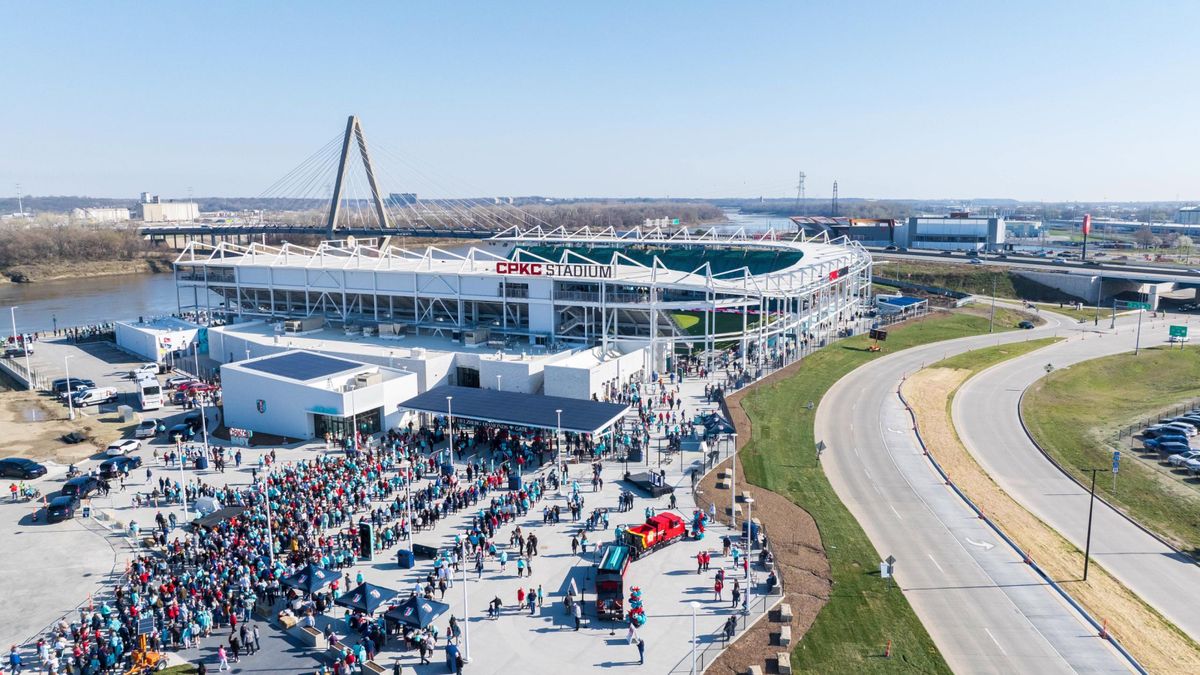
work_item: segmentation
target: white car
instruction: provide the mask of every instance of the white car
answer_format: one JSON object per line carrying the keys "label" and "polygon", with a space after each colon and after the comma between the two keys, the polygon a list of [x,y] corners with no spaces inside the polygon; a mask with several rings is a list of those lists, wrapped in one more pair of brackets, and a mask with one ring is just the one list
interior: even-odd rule
{"label": "white car", "polygon": [[145,363],[132,370],[130,373],[131,378],[135,380],[141,379],[143,376],[148,375],[152,377],[157,375],[159,368],[158,363]]}
{"label": "white car", "polygon": [[1200,458],[1192,459],[1185,462],[1184,466],[1188,471],[1192,475],[1200,475]]}
{"label": "white car", "polygon": [[166,387],[170,389],[174,389],[185,383],[197,381],[194,377],[183,375],[178,376],[174,376],[166,380]]}
{"label": "white car", "polygon": [[126,455],[139,449],[141,444],[140,440],[132,439],[123,439],[112,443],[107,446],[105,454],[111,457]]}
{"label": "white car", "polygon": [[1194,459],[1200,458],[1200,450],[1193,450],[1169,456],[1167,459],[1168,464],[1177,467],[1183,467],[1187,461]]}

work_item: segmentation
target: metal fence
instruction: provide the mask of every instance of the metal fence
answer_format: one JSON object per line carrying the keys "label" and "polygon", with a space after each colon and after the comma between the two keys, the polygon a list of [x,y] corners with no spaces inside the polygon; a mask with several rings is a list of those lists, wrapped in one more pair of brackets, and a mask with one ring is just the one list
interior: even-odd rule
{"label": "metal fence", "polygon": [[1146,428],[1169,418],[1176,417],[1200,407],[1200,398],[1193,398],[1177,404],[1173,407],[1161,410],[1154,416],[1147,417],[1138,422],[1119,428],[1116,437],[1118,441],[1127,438],[1131,438]]}

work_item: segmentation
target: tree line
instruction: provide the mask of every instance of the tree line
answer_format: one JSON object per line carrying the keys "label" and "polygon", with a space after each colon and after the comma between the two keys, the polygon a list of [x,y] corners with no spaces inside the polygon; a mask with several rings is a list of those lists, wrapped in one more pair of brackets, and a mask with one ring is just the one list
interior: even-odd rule
{"label": "tree line", "polygon": [[0,266],[86,260],[133,260],[148,250],[148,243],[132,228],[110,228],[69,225],[59,226],[13,224],[0,228]]}

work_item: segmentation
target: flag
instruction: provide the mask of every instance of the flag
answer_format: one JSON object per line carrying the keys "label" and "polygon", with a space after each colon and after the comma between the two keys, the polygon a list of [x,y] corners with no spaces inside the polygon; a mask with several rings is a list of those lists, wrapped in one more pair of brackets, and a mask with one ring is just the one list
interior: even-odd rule
{"label": "flag", "polygon": [[1086,214],[1083,216],[1082,227],[1082,231],[1084,235],[1090,234],[1091,228],[1091,218],[1090,214]]}

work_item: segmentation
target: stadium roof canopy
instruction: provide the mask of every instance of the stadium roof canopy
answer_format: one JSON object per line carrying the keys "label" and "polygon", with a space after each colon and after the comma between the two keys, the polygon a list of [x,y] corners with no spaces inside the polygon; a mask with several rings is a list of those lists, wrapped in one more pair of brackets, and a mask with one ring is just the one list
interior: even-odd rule
{"label": "stadium roof canopy", "polygon": [[[401,403],[400,408],[442,415],[452,413],[454,418],[540,429],[557,429],[578,433],[601,434],[616,422],[629,410],[627,405],[561,397],[548,396],[457,386],[446,386],[433,389]],[[561,426],[559,422],[558,410],[561,410]]]}

